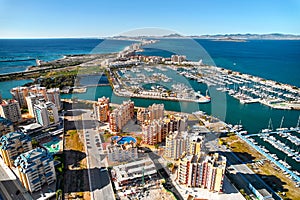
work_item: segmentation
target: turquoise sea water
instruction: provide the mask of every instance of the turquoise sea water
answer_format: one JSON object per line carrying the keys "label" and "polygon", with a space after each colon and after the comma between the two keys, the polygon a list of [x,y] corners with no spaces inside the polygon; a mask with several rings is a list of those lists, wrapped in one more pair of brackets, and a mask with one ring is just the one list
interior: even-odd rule
{"label": "turquoise sea water", "polygon": [[159,55],[167,57],[173,54],[179,54],[186,55],[188,60],[198,61],[202,59],[204,63],[221,67],[273,80],[284,83],[286,83],[300,87],[300,80],[299,76],[300,72],[300,64],[299,60],[300,56],[300,40],[249,40],[245,42],[216,41],[200,39],[164,39],[157,43],[152,44],[145,47],[145,51],[140,54],[147,55]]}
{"label": "turquoise sea water", "polygon": [[[145,47],[145,51],[141,54],[154,55],[158,55],[167,57],[173,54],[186,54],[188,59],[196,61],[202,59],[204,63],[211,64],[215,64],[222,67],[260,76],[274,80],[288,83],[299,86],[300,62],[298,62],[300,47],[300,41],[283,41],[253,40],[246,42],[228,42],[204,40],[196,40],[166,39],[156,43]],[[241,121],[245,128],[250,132],[255,132],[267,127],[269,119],[272,118],[274,127],[278,127],[282,116],[285,116],[284,126],[295,126],[300,113],[299,111],[279,110],[275,110],[259,104],[250,104],[242,105],[235,99],[227,95],[223,95],[211,88],[208,89],[212,98],[212,104],[195,104],[183,102],[175,102],[144,99],[134,99],[136,106],[147,106],[153,103],[157,103],[164,102],[166,109],[187,112],[191,112],[199,110],[199,109],[222,119],[229,123],[236,124]],[[59,55],[81,53],[108,52],[118,51],[133,42],[131,41],[104,41],[97,39],[50,39],[46,40],[0,40],[0,59],[18,59],[13,56],[22,54],[31,55],[36,55],[38,51],[45,56],[49,55]],[[128,98],[118,97],[113,94],[110,87],[90,87],[86,94],[74,94],[83,99],[96,99],[103,96],[110,97],[112,102],[119,103]],[[24,81],[12,81],[0,83],[0,90],[4,98],[11,98],[8,89],[23,84],[30,80]],[[204,93],[207,87],[194,81],[189,81],[190,85],[196,90],[200,90]],[[3,43],[10,47],[3,55]],[[63,98],[70,98],[72,95],[62,95]],[[224,98],[218,103],[218,98]],[[0,74],[1,72],[1,66],[4,63],[0,63]],[[226,103],[223,102],[225,97]],[[44,48],[46,52],[42,51]]]}
{"label": "turquoise sea water", "polygon": [[0,74],[21,71],[25,71],[28,66],[36,65],[36,59],[44,61],[49,61],[61,58],[65,55],[91,54],[116,52],[120,51],[129,45],[133,43],[133,41],[119,40],[87,39],[0,39]]}
{"label": "turquoise sea water", "polygon": [[[202,59],[204,63],[238,71],[293,85],[300,86],[300,64],[299,60],[300,56],[300,41],[267,41],[253,40],[246,42],[227,42],[204,40],[163,40],[159,42],[145,47],[145,51],[140,53],[147,55],[158,55],[168,57],[174,54],[185,54],[189,60],[197,61]],[[260,104],[249,104],[241,105],[239,101],[228,95],[215,90],[215,88],[208,88],[213,101],[209,104],[202,104],[145,99],[131,98],[135,103],[135,105],[145,107],[155,103],[164,103],[166,110],[180,111],[189,113],[200,110],[204,111],[209,114],[220,118],[228,123],[235,124],[241,122],[246,130],[251,133],[255,133],[268,126],[269,119],[271,118],[273,123],[274,128],[280,127],[281,117],[285,117],[283,127],[289,127],[296,126],[300,112],[293,110],[276,110]],[[102,42],[96,39],[87,40],[83,39],[62,40],[57,41],[51,40],[36,41],[32,40],[23,41],[19,40],[6,41],[6,47],[10,45],[10,52],[3,45],[3,40],[0,40],[0,60],[21,59],[28,57],[38,58],[44,60],[57,58],[67,54],[91,53],[104,51],[105,52],[113,52],[121,50],[127,45],[133,43],[126,41],[113,41],[113,44],[108,42]],[[107,86],[89,87],[86,93],[82,94],[62,94],[62,98],[68,98],[77,97],[81,99],[94,100],[103,96],[109,97],[113,103],[121,103],[129,98],[119,97],[113,94],[111,87]],[[9,89],[18,85],[22,85],[31,80],[16,81],[0,82],[0,90],[4,98],[11,98]],[[0,62],[0,73],[4,73],[21,70],[24,70],[28,66],[25,62],[23,66],[19,67],[19,62],[11,62],[12,66],[6,64],[10,62]],[[189,80],[189,84],[197,91],[205,92],[208,87],[195,81]],[[46,50],[49,46],[50,50]],[[6,53],[2,53],[6,49]],[[99,43],[101,44],[96,48]]]}

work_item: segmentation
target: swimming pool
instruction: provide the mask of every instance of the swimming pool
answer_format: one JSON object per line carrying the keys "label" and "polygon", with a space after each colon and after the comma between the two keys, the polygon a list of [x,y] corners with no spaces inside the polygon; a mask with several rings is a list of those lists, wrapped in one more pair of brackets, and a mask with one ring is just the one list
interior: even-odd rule
{"label": "swimming pool", "polygon": [[121,136],[123,137],[119,136],[113,136],[111,139],[112,141],[117,140],[118,145],[119,144],[123,144],[127,143],[128,144],[132,142],[135,143],[138,141],[133,137],[131,136]]}
{"label": "swimming pool", "polygon": [[60,144],[59,146],[60,140],[56,138],[51,141],[43,144],[41,145],[44,146],[50,153],[54,153],[54,154],[60,151]]}

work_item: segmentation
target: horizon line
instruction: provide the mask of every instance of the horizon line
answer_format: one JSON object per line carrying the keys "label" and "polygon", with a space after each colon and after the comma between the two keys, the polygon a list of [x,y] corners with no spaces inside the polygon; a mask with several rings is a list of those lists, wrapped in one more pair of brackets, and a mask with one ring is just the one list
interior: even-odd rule
{"label": "horizon line", "polygon": [[172,35],[177,35],[183,37],[192,37],[211,36],[217,36],[236,35],[272,35],[277,34],[284,35],[288,35],[296,37],[300,37],[300,34],[288,33],[283,33],[273,32],[271,33],[225,33],[205,34],[195,34],[185,35],[177,33],[173,33],[166,35],[157,36],[153,35],[148,35],[130,36],[122,35],[102,36],[70,36],[44,37],[45,36],[38,37],[40,36],[34,37],[0,37],[0,39],[104,39],[111,38],[109,39],[120,37],[134,38],[135,37],[162,37]]}

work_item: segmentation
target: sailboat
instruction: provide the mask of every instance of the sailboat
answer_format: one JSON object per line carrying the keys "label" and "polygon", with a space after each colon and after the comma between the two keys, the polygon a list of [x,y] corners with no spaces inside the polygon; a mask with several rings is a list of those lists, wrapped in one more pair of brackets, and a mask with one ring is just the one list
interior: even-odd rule
{"label": "sailboat", "polygon": [[282,128],[283,123],[284,119],[284,115],[281,120],[280,127],[281,128],[277,128],[276,131],[284,132],[288,130],[288,128]]}
{"label": "sailboat", "polygon": [[299,133],[300,133],[300,129],[299,125],[300,121],[300,114],[298,120],[296,127],[291,127],[290,129],[291,131],[295,131]]}
{"label": "sailboat", "polygon": [[268,133],[272,131],[273,129],[272,121],[270,117],[268,127],[267,129],[262,129],[262,131],[260,132],[264,133]]}

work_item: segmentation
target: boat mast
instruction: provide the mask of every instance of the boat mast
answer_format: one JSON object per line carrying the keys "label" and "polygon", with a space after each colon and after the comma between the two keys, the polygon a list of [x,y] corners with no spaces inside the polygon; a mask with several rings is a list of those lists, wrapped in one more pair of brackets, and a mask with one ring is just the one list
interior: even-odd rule
{"label": "boat mast", "polygon": [[296,128],[299,128],[300,116],[299,114],[299,116]]}
{"label": "boat mast", "polygon": [[271,118],[269,120],[268,128],[269,130],[273,130],[273,126]]}
{"label": "boat mast", "polygon": [[281,121],[280,128],[281,129],[283,124],[284,118],[284,116],[283,116]]}

